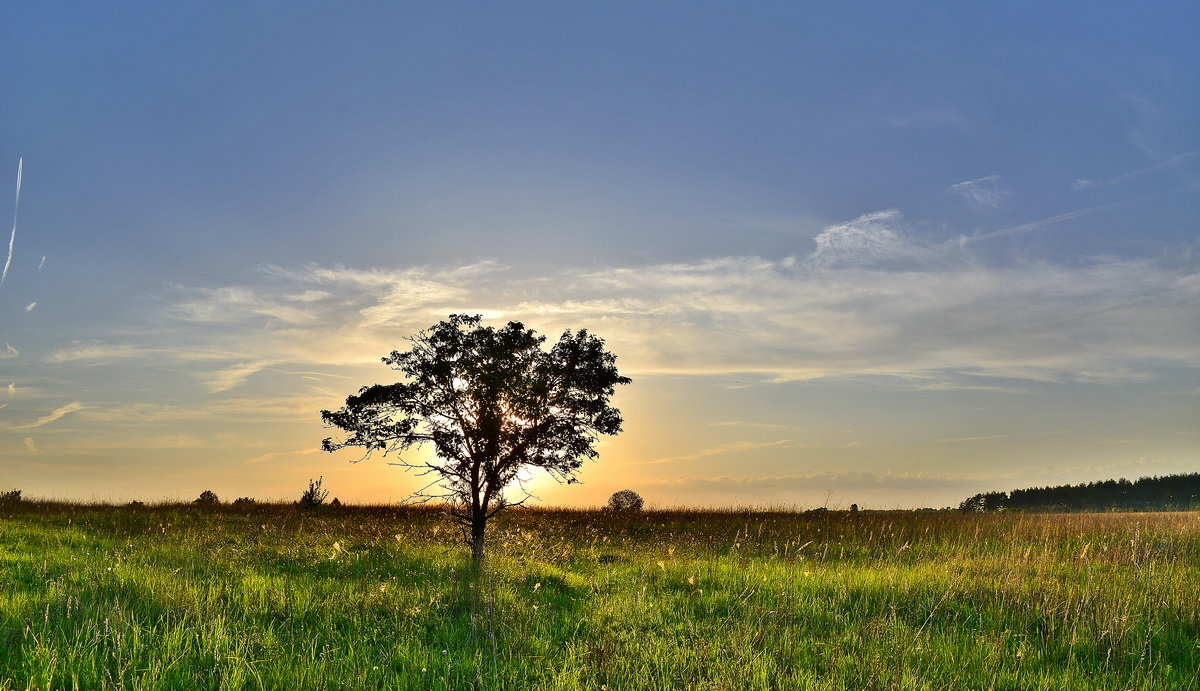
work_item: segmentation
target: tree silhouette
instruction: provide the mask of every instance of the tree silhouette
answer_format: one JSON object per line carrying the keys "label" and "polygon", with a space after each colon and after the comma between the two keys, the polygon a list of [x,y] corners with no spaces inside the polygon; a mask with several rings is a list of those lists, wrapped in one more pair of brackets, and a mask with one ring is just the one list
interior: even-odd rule
{"label": "tree silhouette", "polygon": [[633,512],[641,511],[644,506],[644,499],[636,492],[629,489],[625,489],[614,493],[609,499],[607,508],[614,511]]}
{"label": "tree silhouette", "polygon": [[303,492],[301,498],[296,502],[298,506],[306,508],[321,506],[329,495],[329,491],[322,488],[323,476],[316,480],[309,479],[308,488]]}
{"label": "tree silhouette", "polygon": [[1159,511],[1166,510],[1193,510],[1200,506],[1200,472],[1176,475],[1143,477],[1131,482],[1124,478],[1068,485],[1015,489],[1008,492],[991,492],[973,495],[960,504],[960,509],[967,511],[1019,510],[1024,511],[1086,511],[1131,510]]}
{"label": "tree silhouette", "polygon": [[[362,388],[337,411],[322,411],[323,421],[348,433],[344,440],[324,439],[323,450],[332,451],[353,446],[389,454],[431,443],[437,460],[421,462],[398,461],[394,463],[433,477],[431,482],[415,494],[414,501],[446,500],[461,526],[476,563],[484,558],[487,521],[506,507],[522,504],[532,496],[523,488],[527,469],[540,469],[561,482],[573,483],[584,459],[596,458],[595,443],[599,434],[614,435],[621,431],[621,412],[608,404],[616,385],[632,381],[617,372],[614,355],[605,350],[603,340],[584,331],[566,331],[548,351],[542,348],[545,338],[515,320],[500,329],[482,326],[482,316],[455,315],[410,338],[413,347],[407,352],[394,351],[381,360],[404,375],[408,381]],[[519,491],[522,497],[514,502],[505,493]]]}

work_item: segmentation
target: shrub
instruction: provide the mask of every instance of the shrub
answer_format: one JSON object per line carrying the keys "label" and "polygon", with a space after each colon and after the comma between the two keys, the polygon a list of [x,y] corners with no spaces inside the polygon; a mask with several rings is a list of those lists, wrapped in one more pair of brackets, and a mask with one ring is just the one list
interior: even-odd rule
{"label": "shrub", "polygon": [[298,506],[305,507],[314,507],[322,505],[330,493],[326,490],[322,489],[323,476],[315,480],[309,479],[309,485],[297,503]]}
{"label": "shrub", "polygon": [[341,506],[341,503],[339,499],[335,497],[330,503],[330,506],[335,507]]}
{"label": "shrub", "polygon": [[0,492],[0,505],[5,504],[16,504],[22,502],[22,490],[18,489],[14,489],[6,492]]}
{"label": "shrub", "polygon": [[636,492],[630,489],[626,489],[614,493],[610,498],[607,505],[608,509],[613,511],[634,512],[641,511],[644,507],[644,499]]}
{"label": "shrub", "polygon": [[219,504],[220,502],[218,495],[214,492],[210,490],[205,490],[200,494],[198,498],[192,502],[196,504],[212,505]]}
{"label": "shrub", "polygon": [[250,505],[256,504],[256,499],[249,497],[239,497],[233,501],[233,505],[237,506]]}

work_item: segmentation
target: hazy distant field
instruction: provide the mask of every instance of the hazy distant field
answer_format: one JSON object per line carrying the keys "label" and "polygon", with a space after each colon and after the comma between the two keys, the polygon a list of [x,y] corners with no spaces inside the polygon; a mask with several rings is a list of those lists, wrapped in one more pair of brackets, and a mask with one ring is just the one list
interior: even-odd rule
{"label": "hazy distant field", "polygon": [[978,515],[889,513],[809,515],[749,513],[651,512],[629,517],[574,511],[514,511],[497,521],[484,597],[475,598],[463,562],[465,551],[447,522],[432,511],[345,507],[303,512],[289,506],[116,508],[28,506],[0,509],[0,687],[261,688],[850,688],[1197,688],[1200,652],[1200,514]]}

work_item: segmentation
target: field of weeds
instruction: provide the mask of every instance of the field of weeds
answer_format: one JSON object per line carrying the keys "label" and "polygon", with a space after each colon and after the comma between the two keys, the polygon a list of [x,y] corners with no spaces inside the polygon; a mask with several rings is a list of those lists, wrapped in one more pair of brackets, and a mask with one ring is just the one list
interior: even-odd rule
{"label": "field of weeds", "polygon": [[495,520],[486,573],[478,580],[467,566],[461,538],[443,515],[432,509],[329,507],[305,511],[289,505],[112,507],[25,503],[0,509],[0,688],[401,688],[506,689],[645,688],[1196,689],[1200,655],[1200,515],[1194,513],[1025,515],[877,512],[810,514],[760,512],[652,511],[631,515],[565,510],[513,510]]}

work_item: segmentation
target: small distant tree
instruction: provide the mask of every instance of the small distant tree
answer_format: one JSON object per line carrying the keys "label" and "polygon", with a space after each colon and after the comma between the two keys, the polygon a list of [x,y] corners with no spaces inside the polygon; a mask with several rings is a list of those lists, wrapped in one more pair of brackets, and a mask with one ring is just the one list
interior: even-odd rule
{"label": "small distant tree", "polygon": [[607,508],[612,511],[627,512],[636,512],[641,511],[644,507],[644,500],[638,493],[630,489],[625,489],[614,493],[608,500]]}
{"label": "small distant tree", "polygon": [[335,497],[330,503],[331,508],[332,507],[340,507],[342,504],[339,499]]}
{"label": "small distant tree", "polygon": [[238,506],[243,506],[256,504],[256,499],[249,497],[239,497],[233,501],[233,505]]}
{"label": "small distant tree", "polygon": [[302,507],[315,507],[323,504],[328,496],[329,491],[322,489],[323,476],[315,480],[310,479],[307,489],[303,493],[297,504]]}
{"label": "small distant tree", "polygon": [[214,505],[220,503],[218,495],[214,492],[210,490],[205,490],[199,495],[197,499],[193,500],[193,503],[205,505]]}
{"label": "small distant tree", "polygon": [[[395,463],[433,477],[431,482],[415,494],[413,501],[445,500],[460,523],[477,565],[484,558],[487,522],[504,508],[522,504],[532,496],[524,490],[522,471],[539,468],[561,482],[573,483],[584,460],[598,456],[594,446],[599,434],[614,435],[621,431],[621,412],[608,404],[616,386],[632,381],[617,372],[614,355],[605,350],[603,340],[584,331],[566,331],[548,351],[542,348],[545,338],[515,320],[500,328],[482,326],[482,316],[454,315],[409,339],[413,347],[407,352],[394,351],[382,361],[403,374],[407,381],[361,388],[339,411],[322,411],[323,421],[348,433],[344,440],[325,439],[322,449],[332,451],[353,446],[389,454],[431,443],[437,460],[414,463],[400,459]],[[507,495],[510,490],[524,494],[516,502]]]}
{"label": "small distant tree", "polygon": [[850,511],[853,512],[858,512],[859,510],[859,505],[855,503],[852,503],[850,507]]}
{"label": "small distant tree", "polygon": [[0,505],[13,504],[17,504],[22,502],[22,490],[18,489],[14,489],[9,491],[0,492]]}

